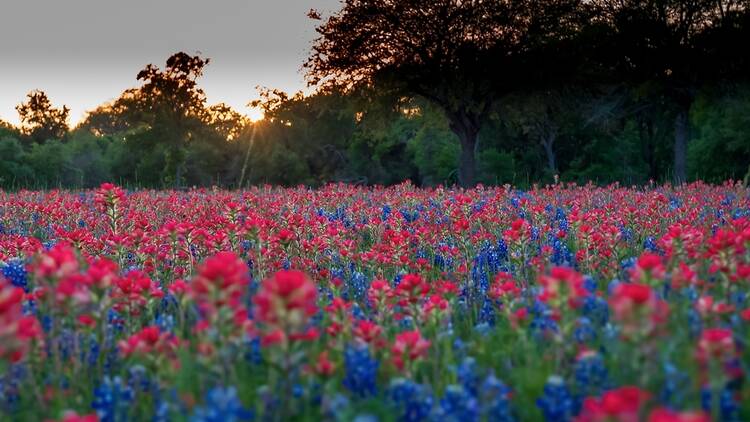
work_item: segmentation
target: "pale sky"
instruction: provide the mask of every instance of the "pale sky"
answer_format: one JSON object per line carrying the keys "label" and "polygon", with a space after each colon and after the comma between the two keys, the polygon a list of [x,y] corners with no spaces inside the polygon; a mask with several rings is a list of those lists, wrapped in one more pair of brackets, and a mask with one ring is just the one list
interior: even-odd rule
{"label": "pale sky", "polygon": [[224,102],[241,112],[257,118],[258,112],[245,105],[257,97],[257,85],[293,92],[306,87],[300,69],[315,36],[315,22],[305,16],[311,7],[328,13],[339,9],[340,0],[7,0],[0,0],[0,119],[17,124],[18,118],[15,106],[24,101],[27,93],[35,88],[45,91],[55,106],[66,105],[71,109],[70,122],[73,126],[84,117],[86,111],[118,97],[123,90],[137,86],[136,74],[149,62],[163,68],[168,56],[178,51],[194,54],[198,52],[212,60],[199,83],[206,92],[210,104]]}

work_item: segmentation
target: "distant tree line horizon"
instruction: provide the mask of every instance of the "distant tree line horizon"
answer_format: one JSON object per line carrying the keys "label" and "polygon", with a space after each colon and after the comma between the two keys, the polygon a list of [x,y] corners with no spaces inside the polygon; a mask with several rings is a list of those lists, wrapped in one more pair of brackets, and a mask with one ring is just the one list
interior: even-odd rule
{"label": "distant tree line horizon", "polygon": [[117,99],[89,111],[84,120],[71,129],[67,106],[54,106],[43,91],[33,90],[17,108],[20,123],[17,127],[0,120],[0,187],[4,189],[89,188],[109,180],[130,187],[157,188],[212,186],[239,188],[262,184],[318,186],[332,181],[386,186],[408,180],[420,186],[492,184],[524,187],[555,181],[636,184],[671,182],[743,180],[750,178],[750,22],[750,0],[346,0],[339,11],[326,18],[312,9],[308,15],[319,23],[310,54],[303,66],[309,84],[316,89],[309,96],[263,87],[251,105],[263,109],[265,118],[255,122],[223,103],[209,105],[199,80],[211,59],[179,51],[168,58],[163,68],[149,63],[134,76],[141,86],[124,91]]}

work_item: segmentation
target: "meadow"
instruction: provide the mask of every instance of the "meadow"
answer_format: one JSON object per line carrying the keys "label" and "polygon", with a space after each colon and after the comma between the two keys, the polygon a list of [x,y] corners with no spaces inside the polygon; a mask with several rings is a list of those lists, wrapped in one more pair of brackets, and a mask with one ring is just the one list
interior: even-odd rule
{"label": "meadow", "polygon": [[109,183],[85,191],[0,191],[0,420],[22,421],[246,421],[318,420],[341,421],[617,421],[682,422],[750,420],[750,388],[745,381],[750,361],[750,190],[741,184],[710,185],[698,182],[677,187],[651,184],[645,187],[553,185],[521,191],[508,186],[465,189],[419,188],[407,183],[386,188],[333,184],[318,189],[262,187],[239,191],[213,189],[129,191]]}

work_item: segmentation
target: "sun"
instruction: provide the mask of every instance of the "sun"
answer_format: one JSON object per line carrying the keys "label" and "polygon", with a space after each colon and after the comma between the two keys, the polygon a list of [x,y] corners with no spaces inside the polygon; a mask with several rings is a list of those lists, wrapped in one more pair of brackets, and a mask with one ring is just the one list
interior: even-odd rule
{"label": "sun", "polygon": [[263,110],[257,107],[248,107],[247,109],[246,116],[251,120],[249,121],[256,122],[262,120],[263,120],[264,116]]}

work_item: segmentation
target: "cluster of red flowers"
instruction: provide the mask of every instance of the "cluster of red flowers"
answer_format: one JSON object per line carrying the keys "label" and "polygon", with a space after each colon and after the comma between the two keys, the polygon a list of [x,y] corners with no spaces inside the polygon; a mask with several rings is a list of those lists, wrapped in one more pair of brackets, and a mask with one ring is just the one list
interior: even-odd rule
{"label": "cluster of red flowers", "polygon": [[22,308],[22,302],[24,298],[24,293],[21,288],[15,287],[0,277],[0,359],[7,359],[13,362],[21,360],[29,350],[30,342],[41,337],[41,329],[36,318],[32,316],[24,316]]}
{"label": "cluster of red flowers", "polygon": [[319,310],[316,303],[317,292],[316,287],[307,275],[299,271],[291,270],[284,270],[276,273],[270,278],[263,282],[254,298],[256,320],[263,325],[263,332],[262,343],[267,345],[280,343],[285,345],[289,342],[315,339],[318,333],[316,328],[308,326],[309,319]]}
{"label": "cluster of red flowers", "polygon": [[168,356],[173,358],[179,345],[179,340],[171,333],[162,331],[158,326],[147,326],[119,343],[120,351],[126,356],[141,355],[139,356],[162,355]]}
{"label": "cluster of red flowers", "polygon": [[[605,392],[600,398],[589,397],[585,399],[581,413],[576,419],[577,422],[638,422],[644,420],[643,409],[650,398],[650,393],[633,386],[626,386]],[[693,412],[678,412],[665,408],[657,408],[648,413],[647,422],[709,422],[711,419],[708,414],[699,411]]]}
{"label": "cluster of red flowers", "polygon": [[649,285],[636,283],[623,283],[616,286],[610,300],[610,305],[616,320],[622,324],[623,335],[627,337],[645,338],[653,334],[666,320],[669,310],[668,304],[659,298]]}

